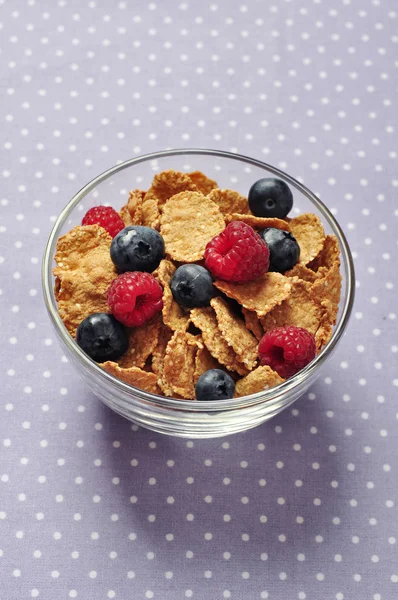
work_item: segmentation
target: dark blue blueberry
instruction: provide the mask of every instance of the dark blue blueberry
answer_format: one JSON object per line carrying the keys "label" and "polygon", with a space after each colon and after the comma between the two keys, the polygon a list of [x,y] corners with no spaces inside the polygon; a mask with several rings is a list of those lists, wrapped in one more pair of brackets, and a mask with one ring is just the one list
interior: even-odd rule
{"label": "dark blue blueberry", "polygon": [[274,178],[263,178],[254,183],[250,189],[248,196],[248,200],[250,209],[253,214],[258,217],[277,218],[284,219],[293,207],[293,198],[291,190],[284,181]]}
{"label": "dark blue blueberry", "polygon": [[270,253],[270,262],[268,271],[278,272],[282,273],[294,267],[298,260],[300,255],[300,248],[294,236],[289,232],[275,228],[266,228],[258,233],[260,236],[268,246]]}
{"label": "dark blue blueberry", "polygon": [[208,270],[199,265],[193,264],[186,264],[179,267],[175,272],[171,280],[170,285],[173,296],[176,302],[182,306],[188,308],[201,307],[209,305],[211,299],[215,293],[212,277]]}
{"label": "dark blue blueberry", "polygon": [[110,252],[111,258],[119,272],[135,271],[139,271],[152,273],[158,266],[165,254],[165,248],[164,241],[160,233],[149,227],[133,225],[125,228],[118,233],[113,240],[111,245]]}
{"label": "dark blue blueberry", "polygon": [[220,369],[210,369],[200,376],[196,384],[195,392],[196,394],[196,399],[203,401],[220,400],[233,398],[235,390],[235,385],[234,381],[230,375]]}
{"label": "dark blue blueberry", "polygon": [[113,361],[118,359],[127,351],[128,345],[128,336],[126,331],[122,324],[116,320],[114,316],[106,313],[93,313],[87,317],[79,324],[76,334],[76,342],[88,356],[97,362]]}

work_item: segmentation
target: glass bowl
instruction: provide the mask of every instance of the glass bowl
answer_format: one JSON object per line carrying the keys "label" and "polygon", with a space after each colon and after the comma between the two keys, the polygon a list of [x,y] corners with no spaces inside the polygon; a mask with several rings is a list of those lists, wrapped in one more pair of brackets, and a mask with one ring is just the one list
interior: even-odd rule
{"label": "glass bowl", "polygon": [[[318,198],[302,184],[287,174],[274,167],[256,159],[223,151],[203,149],[175,149],[155,153],[131,159],[117,165],[98,176],[80,190],[69,202],[57,218],[45,249],[42,268],[42,281],[46,307],[62,347],[71,362],[95,395],[116,412],[139,425],[160,433],[189,438],[208,438],[219,437],[246,430],[263,423],[295,402],[315,381],[340,340],[348,323],[354,299],[354,271],[351,253],[343,232],[332,214]],[[293,215],[305,212],[312,212],[320,216],[326,232],[335,234],[339,240],[342,262],[342,292],[337,322],[331,339],[316,358],[303,370],[277,387],[248,396],[229,400],[201,402],[172,399],[155,395],[129,385],[109,374],[84,353],[69,334],[58,313],[54,290],[54,278],[52,272],[57,240],[74,226],[81,223],[82,217],[89,208],[99,204],[110,204],[118,210],[127,200],[129,190],[135,188],[148,189],[155,173],[167,169],[173,169],[185,172],[199,170],[217,181],[220,187],[234,189],[246,196],[252,183],[263,177],[275,176],[283,180],[291,187],[294,194],[294,204]]]}

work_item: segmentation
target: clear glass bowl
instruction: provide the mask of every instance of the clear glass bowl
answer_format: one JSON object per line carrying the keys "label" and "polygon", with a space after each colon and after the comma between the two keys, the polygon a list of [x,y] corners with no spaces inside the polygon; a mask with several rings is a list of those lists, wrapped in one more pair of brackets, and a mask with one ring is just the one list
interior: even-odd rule
{"label": "clear glass bowl", "polygon": [[[45,249],[42,268],[42,277],[44,296],[48,312],[63,349],[83,379],[95,394],[108,406],[128,419],[146,428],[162,433],[181,437],[200,438],[220,437],[252,428],[266,421],[295,402],[314,382],[342,336],[349,320],[354,298],[354,271],[352,258],[348,244],[340,227],[329,210],[310,190],[287,174],[272,166],[252,158],[222,151],[202,149],[174,149],[155,153],[131,159],[112,168],[92,180],[75,195],[57,218]],[[252,395],[230,400],[202,402],[188,401],[167,398],[148,393],[127,384],[109,374],[87,356],[72,339],[59,316],[54,291],[54,278],[52,272],[57,239],[79,223],[87,210],[95,205],[108,203],[118,209],[126,202],[129,190],[135,188],[148,189],[155,173],[170,168],[182,171],[199,170],[217,181],[220,187],[234,189],[246,195],[252,183],[263,177],[275,176],[283,180],[291,187],[294,194],[294,205],[293,214],[312,212],[320,216],[327,233],[334,233],[338,238],[341,250],[343,286],[338,319],[331,340],[316,358],[303,370],[277,387]]]}

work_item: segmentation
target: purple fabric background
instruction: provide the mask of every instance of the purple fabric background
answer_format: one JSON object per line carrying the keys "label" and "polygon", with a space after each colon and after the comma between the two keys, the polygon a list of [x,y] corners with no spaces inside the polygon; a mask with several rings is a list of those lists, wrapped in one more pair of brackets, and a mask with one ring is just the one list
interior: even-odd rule
{"label": "purple fabric background", "polygon": [[[398,341],[396,316],[398,192],[397,155],[397,74],[398,10],[394,0],[350,0],[155,2],[1,0],[0,297],[1,312],[0,599],[153,599],[388,600],[398,597],[397,508]],[[54,218],[78,187],[118,161],[149,151],[178,146],[218,147],[262,158],[300,178],[334,210],[351,243],[357,270],[357,299],[349,329],[321,378],[308,395],[272,421],[243,435],[211,441],[189,441],[162,437],[136,427],[109,411],[91,394],[62,356],[44,309],[40,286],[40,259]]]}

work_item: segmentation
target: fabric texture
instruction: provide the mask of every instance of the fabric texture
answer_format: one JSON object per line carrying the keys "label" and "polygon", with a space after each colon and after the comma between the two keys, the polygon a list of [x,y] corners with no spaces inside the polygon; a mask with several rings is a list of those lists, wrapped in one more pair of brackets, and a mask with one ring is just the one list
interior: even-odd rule
{"label": "fabric texture", "polygon": [[[398,423],[397,320],[397,74],[398,10],[394,0],[210,1],[175,1],[1,0],[1,28],[0,307],[1,330],[0,477],[0,599],[148,599],[391,600],[398,597],[397,506]],[[159,149],[190,146],[226,149],[268,161],[300,179],[332,209],[348,237],[354,255],[357,277],[357,296],[351,322],[341,344],[308,394],[268,423],[246,433],[211,441],[172,439],[138,428],[103,406],[86,387],[61,352],[42,302],[40,264],[44,247],[55,217],[79,188],[115,162]]]}

